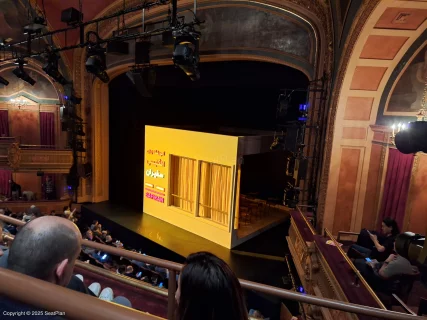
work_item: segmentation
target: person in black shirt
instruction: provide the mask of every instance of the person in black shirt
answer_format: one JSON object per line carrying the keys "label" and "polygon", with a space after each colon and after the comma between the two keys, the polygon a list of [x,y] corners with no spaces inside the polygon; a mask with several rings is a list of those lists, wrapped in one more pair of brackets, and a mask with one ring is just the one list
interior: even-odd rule
{"label": "person in black shirt", "polygon": [[12,200],[18,200],[21,195],[21,186],[13,181],[14,180],[9,180],[9,182],[11,190]]}
{"label": "person in black shirt", "polygon": [[348,256],[351,258],[363,258],[368,257],[372,259],[375,259],[380,262],[386,260],[393,251],[394,243],[396,237],[399,233],[399,229],[395,220],[390,218],[385,218],[382,223],[382,233],[377,236],[376,232],[363,229],[359,235],[357,243],[351,246],[348,252]]}

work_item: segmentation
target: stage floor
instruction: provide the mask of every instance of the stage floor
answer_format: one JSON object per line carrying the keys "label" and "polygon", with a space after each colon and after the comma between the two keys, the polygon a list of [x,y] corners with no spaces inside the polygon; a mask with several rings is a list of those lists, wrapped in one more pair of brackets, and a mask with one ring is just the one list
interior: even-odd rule
{"label": "stage floor", "polygon": [[282,223],[231,250],[225,248],[203,238],[151,216],[115,205],[108,202],[103,203],[83,205],[83,212],[89,209],[105,225],[107,221],[102,221],[105,218],[175,253],[170,255],[166,254],[163,258],[173,260],[180,263],[190,254],[199,251],[208,251],[220,257],[230,265],[238,277],[284,288],[282,277],[288,274],[287,267],[283,257],[289,253],[286,241],[289,225],[289,220]]}

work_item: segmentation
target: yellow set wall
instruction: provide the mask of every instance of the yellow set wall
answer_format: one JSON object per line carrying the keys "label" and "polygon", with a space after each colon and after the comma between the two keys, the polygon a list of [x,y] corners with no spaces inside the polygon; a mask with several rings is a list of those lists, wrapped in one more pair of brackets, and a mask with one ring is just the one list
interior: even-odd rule
{"label": "yellow set wall", "polygon": [[[170,156],[175,155],[232,167],[233,182],[235,180],[238,144],[238,137],[220,135],[151,126],[145,126],[145,133],[144,195],[144,213],[151,215],[202,237],[227,248],[231,248],[231,235],[233,216],[230,217],[230,225],[226,227],[203,218],[196,217],[192,214],[168,205],[169,186],[170,180],[169,168]],[[232,194],[229,199],[233,199]]]}

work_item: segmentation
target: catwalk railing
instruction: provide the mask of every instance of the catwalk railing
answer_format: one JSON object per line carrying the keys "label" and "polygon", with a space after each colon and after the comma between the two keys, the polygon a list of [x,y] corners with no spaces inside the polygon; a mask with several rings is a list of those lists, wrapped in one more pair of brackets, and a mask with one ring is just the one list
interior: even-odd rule
{"label": "catwalk railing", "polygon": [[[70,291],[51,284],[6,270],[0,268],[0,294],[46,310],[59,310],[66,312],[66,316],[72,319],[91,319],[96,318],[101,320],[106,319],[160,319],[128,308],[106,303],[98,299]],[[402,313],[385,310],[313,296],[245,280],[239,279],[243,288],[249,290],[285,299],[351,313],[385,319],[406,320],[404,319],[424,318]],[[148,256],[90,241],[83,240],[82,245],[129,259],[143,262],[165,268],[169,270],[168,303],[168,319],[173,320],[175,308],[176,275],[181,271],[183,265],[170,261]],[[0,220],[21,227],[25,222],[0,214]]]}

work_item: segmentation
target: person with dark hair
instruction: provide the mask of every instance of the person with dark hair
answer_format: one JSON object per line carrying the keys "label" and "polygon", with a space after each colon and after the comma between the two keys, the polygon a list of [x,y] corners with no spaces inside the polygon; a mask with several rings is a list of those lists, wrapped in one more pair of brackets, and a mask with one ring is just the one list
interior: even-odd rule
{"label": "person with dark hair", "polygon": [[228,265],[222,260],[210,253],[206,252],[199,252],[188,256],[179,278],[179,286],[176,293],[177,307],[177,315],[176,320],[197,320],[201,319],[218,320],[248,320],[248,314],[243,297],[243,293],[239,281]]}
{"label": "person with dark hair", "polygon": [[9,182],[11,190],[12,200],[19,200],[19,199],[21,195],[21,186],[11,179]]}
{"label": "person with dark hair", "polygon": [[[404,252],[394,244],[394,253],[390,254],[388,258],[383,262],[379,262],[376,260],[372,260],[368,262],[363,259],[357,259],[354,264],[359,271],[372,288],[377,291],[386,291],[388,287],[388,282],[386,281],[395,276],[409,274],[413,274],[417,271],[416,267],[412,266],[409,260],[404,257]],[[397,235],[396,241],[400,237],[404,235]]]}
{"label": "person with dark hair", "polygon": [[392,253],[395,239],[399,233],[399,229],[395,220],[387,217],[383,219],[381,229],[382,233],[378,235],[374,231],[370,231],[366,229],[362,229],[360,233],[356,244],[354,244],[349,248],[348,253],[349,258],[364,258],[368,257],[372,259],[376,259],[378,261],[384,261]]}

